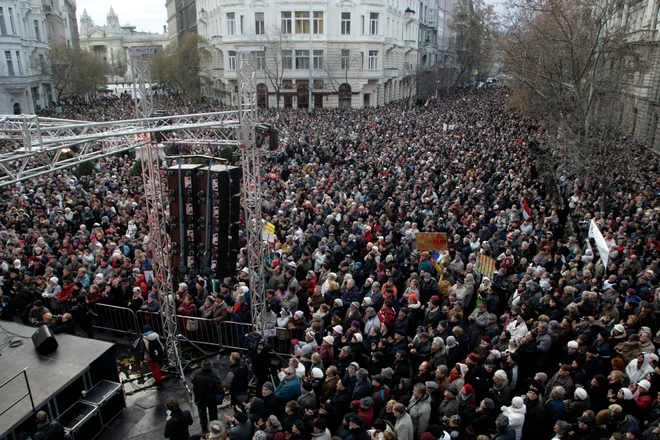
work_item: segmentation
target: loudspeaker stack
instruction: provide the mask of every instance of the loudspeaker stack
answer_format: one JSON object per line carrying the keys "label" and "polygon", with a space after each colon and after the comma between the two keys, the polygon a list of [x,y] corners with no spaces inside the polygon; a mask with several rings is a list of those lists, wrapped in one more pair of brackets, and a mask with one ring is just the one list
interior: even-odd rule
{"label": "loudspeaker stack", "polygon": [[217,278],[234,275],[236,270],[236,261],[238,253],[238,234],[239,233],[241,168],[223,165],[206,166],[202,165],[175,165],[168,169],[168,193],[170,205],[170,235],[172,246],[172,267],[176,269],[180,277],[186,272],[203,273],[207,272]]}

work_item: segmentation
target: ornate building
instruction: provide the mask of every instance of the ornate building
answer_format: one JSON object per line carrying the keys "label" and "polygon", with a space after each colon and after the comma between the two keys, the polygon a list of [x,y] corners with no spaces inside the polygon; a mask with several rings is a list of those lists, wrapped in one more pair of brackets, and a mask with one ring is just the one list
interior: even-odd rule
{"label": "ornate building", "polygon": [[90,51],[109,64],[112,69],[108,79],[110,84],[129,84],[132,80],[130,61],[126,49],[139,46],[153,46],[164,48],[168,45],[169,39],[165,25],[162,34],[136,31],[136,27],[127,25],[121,26],[117,15],[111,7],[104,26],[95,25],[84,9],[80,21],[80,47],[85,50]]}
{"label": "ornate building", "polygon": [[636,139],[647,143],[660,153],[660,131],[659,127],[660,107],[660,0],[639,0],[626,3],[621,16],[631,27],[631,37],[648,55],[647,60],[648,64],[644,72],[636,74],[625,98],[628,108],[625,114],[631,114],[628,126],[631,133]]}
{"label": "ornate building", "polygon": [[0,4],[0,54],[3,58],[0,62],[0,114],[12,114],[33,113],[40,108],[49,104],[53,98],[53,87],[49,78],[44,72],[43,67],[47,61],[51,44],[75,44],[76,39],[75,20],[70,21],[71,7],[75,17],[75,2],[62,1],[22,0],[3,0]]}
{"label": "ornate building", "polygon": [[212,59],[204,76],[205,94],[219,99],[228,104],[236,104],[237,78],[237,47],[243,45],[261,46],[265,49],[257,54],[258,102],[260,106],[277,106],[277,94],[281,95],[279,106],[307,108],[311,86],[313,107],[351,107],[374,106],[415,95],[415,85],[411,77],[417,69],[420,46],[420,3],[410,0],[385,0],[295,1],[197,0],[197,32],[211,43]]}

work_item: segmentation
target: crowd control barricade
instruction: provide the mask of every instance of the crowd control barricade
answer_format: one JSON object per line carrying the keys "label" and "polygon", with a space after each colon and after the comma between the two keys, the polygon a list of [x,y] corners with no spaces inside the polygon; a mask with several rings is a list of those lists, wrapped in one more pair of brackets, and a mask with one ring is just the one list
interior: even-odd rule
{"label": "crowd control barricade", "polygon": [[140,335],[141,329],[137,324],[136,316],[133,311],[129,308],[100,303],[96,303],[90,308],[96,315],[94,322],[93,328],[107,330],[115,331],[132,335]]}
{"label": "crowd control barricade", "polygon": [[163,327],[161,312],[150,312],[142,310],[138,310],[135,315],[136,316],[137,326],[140,334],[143,333],[145,326],[149,325],[154,332],[159,334],[162,337],[166,337]]}
{"label": "crowd control barricade", "polygon": [[49,310],[52,315],[60,315],[69,312],[73,308],[73,304],[71,300],[64,301],[60,302],[54,297],[43,297],[42,300],[43,305]]}
{"label": "crowd control barricade", "polygon": [[252,332],[252,323],[244,323],[225,321],[220,323],[220,334],[222,346],[226,348],[243,350],[247,348],[245,336]]}
{"label": "crowd control barricade", "polygon": [[177,316],[177,320],[178,332],[191,342],[201,346],[212,346],[217,349],[221,342],[219,325],[212,320],[199,317],[181,316]]}

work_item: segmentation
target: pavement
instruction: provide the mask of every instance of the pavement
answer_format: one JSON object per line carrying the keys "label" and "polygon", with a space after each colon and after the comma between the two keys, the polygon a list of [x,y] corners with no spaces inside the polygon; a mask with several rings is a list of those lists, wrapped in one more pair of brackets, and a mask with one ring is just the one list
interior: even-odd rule
{"label": "pavement", "polygon": [[[142,440],[163,439],[164,428],[166,421],[166,409],[165,404],[168,398],[173,397],[178,400],[182,409],[191,411],[195,421],[189,430],[191,435],[202,433],[196,406],[192,403],[192,399],[180,378],[174,375],[163,374],[165,379],[161,388],[157,389],[152,378],[142,375],[150,372],[148,366],[141,366],[137,360],[137,352],[127,340],[120,338],[116,341],[117,363],[121,380],[132,380],[124,384],[127,407],[108,426],[97,439],[102,440],[125,440],[138,439]],[[220,354],[210,358],[213,362],[215,371],[221,378],[226,374],[228,365],[228,354]],[[189,379],[193,372],[200,366],[200,362],[190,364],[184,371],[190,387]],[[184,349],[184,358],[189,359],[200,354],[193,351]],[[220,421],[225,413],[234,414],[232,410],[219,410]],[[108,339],[104,334],[103,339]]]}

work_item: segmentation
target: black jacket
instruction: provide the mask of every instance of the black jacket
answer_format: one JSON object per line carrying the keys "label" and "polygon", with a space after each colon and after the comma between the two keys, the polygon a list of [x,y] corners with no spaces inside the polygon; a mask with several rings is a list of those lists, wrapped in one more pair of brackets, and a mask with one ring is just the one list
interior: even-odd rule
{"label": "black jacket", "polygon": [[37,426],[38,431],[36,433],[33,438],[35,440],[63,440],[65,433],[63,426],[57,421],[51,421],[49,420],[43,423],[42,423]]}
{"label": "black jacket", "polygon": [[212,390],[213,380],[216,376],[214,371],[208,371],[200,370],[194,374],[192,379],[194,398],[194,403],[198,406],[204,406],[215,401],[216,390]]}
{"label": "black jacket", "polygon": [[166,422],[164,434],[165,438],[173,440],[189,440],[189,436],[188,427],[193,424],[193,419],[190,411],[184,411],[179,409],[172,412],[170,419]]}

